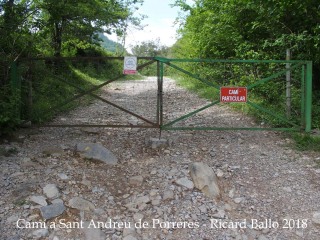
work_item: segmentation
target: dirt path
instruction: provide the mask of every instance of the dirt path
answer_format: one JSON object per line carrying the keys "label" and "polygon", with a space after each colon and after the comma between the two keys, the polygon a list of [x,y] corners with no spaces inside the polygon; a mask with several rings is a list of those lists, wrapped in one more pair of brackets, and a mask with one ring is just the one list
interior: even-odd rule
{"label": "dirt path", "polygon": [[[169,146],[154,149],[146,144],[146,139],[160,136],[157,129],[59,128],[23,129],[18,132],[16,141],[6,142],[0,146],[8,151],[6,156],[0,156],[1,178],[0,198],[1,239],[151,239],[300,239],[315,240],[320,239],[320,220],[316,216],[320,209],[320,172],[315,162],[320,160],[318,153],[296,151],[290,148],[290,140],[280,133],[255,131],[186,131],[162,132],[162,138],[171,140]],[[114,83],[103,91],[102,95],[116,103],[153,121],[156,116],[156,78],[144,80]],[[55,119],[55,123],[71,123],[128,124],[136,125],[143,124],[143,121],[100,102],[96,102],[86,107],[80,108]],[[171,79],[164,79],[165,95],[164,120],[168,121],[205,105],[207,101],[178,87]],[[208,199],[197,188],[190,189],[176,183],[178,179],[191,179],[189,173],[189,163],[202,161],[207,164],[218,174],[221,194],[220,199]],[[233,112],[224,107],[214,106],[181,123],[180,126],[240,126],[255,126],[254,121],[243,114]],[[75,145],[81,142],[100,143],[114,154],[119,162],[115,165],[109,165],[82,159],[75,151]],[[39,199],[44,199],[48,205],[60,203],[65,208],[62,214],[45,222],[47,228],[42,228],[43,216]],[[72,209],[70,200],[77,197],[86,201],[87,210]],[[48,184],[55,185],[58,195],[49,198],[45,189]],[[92,224],[90,229],[83,226],[85,221]],[[31,199],[37,195],[38,203]],[[105,225],[93,226],[99,222]],[[59,224],[49,226],[54,222]]]}

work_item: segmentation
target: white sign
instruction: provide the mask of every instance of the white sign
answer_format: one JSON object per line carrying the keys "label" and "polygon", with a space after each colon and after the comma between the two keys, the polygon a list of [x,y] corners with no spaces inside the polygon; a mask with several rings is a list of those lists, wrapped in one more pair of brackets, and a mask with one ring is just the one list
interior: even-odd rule
{"label": "white sign", "polygon": [[124,58],[124,67],[123,74],[136,74],[137,72],[137,57],[135,56],[128,56]]}

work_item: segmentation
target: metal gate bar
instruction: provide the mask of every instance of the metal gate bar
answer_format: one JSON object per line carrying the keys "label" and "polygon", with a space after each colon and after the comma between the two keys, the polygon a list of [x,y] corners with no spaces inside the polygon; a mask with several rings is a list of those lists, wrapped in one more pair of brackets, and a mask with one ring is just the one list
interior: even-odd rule
{"label": "metal gate bar", "polygon": [[282,75],[286,74],[287,71],[291,71],[296,68],[302,65],[304,63],[298,63],[294,65],[292,65],[288,68],[284,70],[271,75],[271,76],[264,78],[263,78],[259,80],[255,83],[248,86],[247,87],[248,91],[249,90],[257,86],[267,82],[273,79]]}
{"label": "metal gate bar", "polygon": [[[90,89],[86,91],[75,85],[68,82],[61,78],[55,76],[58,80],[76,88],[81,91],[83,92],[79,94],[52,108],[49,112],[58,110],[59,109],[65,105],[84,96],[85,95],[90,95],[97,98],[95,94],[94,96],[92,92],[93,92],[107,85],[124,77],[126,75],[122,74],[110,80],[98,85],[93,87]],[[155,60],[152,60],[142,65],[137,67],[138,70],[142,69],[147,66],[155,62]]]}
{"label": "metal gate bar", "polygon": [[[159,128],[159,123],[154,123],[154,122],[143,117],[116,104],[93,93],[95,91],[103,87],[124,77],[126,75],[122,74],[114,78],[96,86],[95,86],[88,90],[85,90],[78,86],[74,84],[69,82],[65,79],[58,77],[54,75],[55,79],[63,83],[73,87],[82,92],[67,100],[62,103],[55,106],[44,114],[46,115],[50,113],[56,112],[64,106],[86,95],[89,95],[106,103],[141,120],[151,125],[141,125],[137,126],[129,124],[39,124],[34,126],[49,127],[97,127],[120,128]],[[157,61],[151,57],[140,57],[137,59],[151,60],[138,66],[137,65],[137,70],[140,70],[147,66],[152,64]],[[121,57],[99,57],[95,58],[87,57],[89,58],[81,58],[81,60],[85,59],[86,60],[100,60],[102,59],[121,60],[125,58]],[[77,60],[80,58],[76,58],[70,57],[72,58],[37,58],[31,60],[46,60],[50,59],[55,60]]]}
{"label": "metal gate bar", "polygon": [[221,87],[217,85],[207,81],[207,80],[204,79],[199,77],[200,76],[196,76],[196,75],[189,72],[169,62],[165,62],[165,64],[173,68],[190,76],[193,78],[194,78],[201,81],[202,82],[207,85],[215,88],[219,90],[220,88]]}
{"label": "metal gate bar", "polygon": [[158,124],[154,123],[151,121],[128,110],[118,105],[103,98],[95,94],[90,91],[91,92],[86,91],[81,88],[77,86],[76,85],[64,80],[64,79],[57,77],[56,78],[56,79],[79,90],[86,94],[87,94],[108,104],[119,109],[124,112],[125,112],[142,120],[152,125],[156,125]]}
{"label": "metal gate bar", "polygon": [[[69,82],[62,78],[55,76],[59,81],[64,83],[77,89],[82,92],[60,104],[55,106],[46,113],[55,112],[59,109],[67,104],[84,96],[89,95],[137,118],[151,125],[139,125],[121,124],[117,125],[111,124],[47,124],[39,126],[56,127],[103,127],[118,128],[122,127],[135,128],[158,128],[161,130],[260,130],[264,131],[268,130],[277,131],[299,131],[302,127],[306,133],[311,131],[311,116],[312,94],[312,61],[289,60],[226,60],[204,59],[171,59],[159,57],[138,57],[138,59],[151,60],[138,66],[138,70],[157,62],[157,91],[156,122],[151,121],[140,115],[126,109],[93,93],[95,91],[123,77],[123,74],[96,86],[88,90],[83,89],[74,84]],[[265,78],[260,79],[246,88],[249,90],[284,74],[288,71],[301,67],[301,120],[301,126],[272,112],[265,108],[259,105],[249,101],[246,102],[251,106],[293,126],[293,128],[267,128],[227,127],[179,127],[181,126],[174,127],[173,125],[194,115],[210,107],[219,103],[219,101],[214,101],[196,110],[186,114],[169,122],[165,123],[163,119],[163,98],[164,64],[202,82],[203,83],[218,90],[221,88],[217,84],[208,81],[172,63],[172,62],[193,63],[250,63],[255,64],[259,63],[278,64],[291,63],[290,68],[275,73]],[[16,61],[13,65],[11,73],[12,79],[12,83],[19,82],[18,70],[15,67]],[[114,60],[123,60],[123,57],[85,57],[80,59],[91,60],[107,59]],[[59,60],[60,58],[38,58],[34,59],[28,59],[28,61],[37,60]],[[61,58],[63,60],[77,60],[78,58]]]}
{"label": "metal gate bar", "polygon": [[162,129],[168,129],[168,127],[169,127],[176,123],[186,119],[202,111],[219,103],[221,101],[216,101],[214,102],[213,102],[209,104],[194,111],[180,117],[162,126]]}
{"label": "metal gate bar", "polygon": [[[241,128],[233,127],[172,127],[172,125],[192,116],[197,113],[219,103],[219,101],[216,101],[171,121],[171,122],[159,125],[162,130],[259,130],[266,131],[264,130],[281,131],[301,131],[301,127],[306,132],[311,132],[311,116],[312,94],[312,61],[288,60],[225,60],[203,59],[172,59],[157,57],[155,59],[189,76],[202,82],[211,87],[218,89],[220,89],[220,87],[186,70],[171,63],[172,62],[195,62],[202,63],[200,62],[209,63],[292,63],[290,68],[276,73],[268,77],[260,79],[256,83],[246,86],[248,90],[267,82],[286,73],[286,72],[302,66],[301,81],[302,96],[301,111],[302,116],[301,126],[298,125],[272,112],[265,108],[251,102],[247,101],[248,104],[253,107],[287,123],[293,126],[293,128],[265,128],[239,127]],[[160,77],[163,77],[163,65],[161,65]],[[307,71],[304,71],[305,67]]]}

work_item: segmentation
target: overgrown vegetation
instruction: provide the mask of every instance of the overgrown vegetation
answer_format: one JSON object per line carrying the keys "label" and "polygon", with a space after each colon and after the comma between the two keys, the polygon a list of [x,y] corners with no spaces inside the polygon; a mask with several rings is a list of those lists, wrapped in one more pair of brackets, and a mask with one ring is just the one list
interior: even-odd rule
{"label": "overgrown vegetation", "polygon": [[[34,122],[42,122],[52,118],[56,112],[69,110],[80,104],[90,101],[92,99],[86,95],[74,100],[74,97],[107,80],[121,75],[121,61],[108,61],[108,59],[101,58],[87,59],[76,58],[68,59],[60,59],[50,58],[43,60],[34,60],[20,63],[20,69],[26,69],[19,74],[26,80],[22,82],[22,92],[21,96],[24,101],[22,114],[21,118],[30,120]],[[45,81],[41,80],[42,76],[45,76]],[[30,101],[30,95],[33,95]],[[68,102],[69,99],[73,101]],[[29,93],[31,89],[32,93]]]}
{"label": "overgrown vegetation", "polygon": [[295,134],[294,133],[293,138],[295,141],[297,149],[304,151],[308,150],[315,151],[319,151],[320,141],[320,136],[315,136],[303,134],[304,135],[299,134]]}
{"label": "overgrown vegetation", "polygon": [[11,86],[6,84],[0,88],[0,126],[2,130],[1,132],[3,133],[7,133],[17,125],[20,121],[19,113],[20,99],[20,92],[13,92]]}
{"label": "overgrown vegetation", "polygon": [[[51,117],[53,113],[45,114],[51,109],[60,104],[66,99],[70,98],[80,91],[77,87],[86,90],[96,84],[103,78],[113,77],[112,73],[121,73],[121,63],[102,61],[90,64],[83,62],[73,62],[61,60],[60,57],[96,57],[113,56],[112,52],[107,52],[100,47],[100,40],[106,40],[101,33],[116,33],[120,36],[125,34],[128,23],[140,25],[140,19],[133,17],[133,13],[141,4],[143,0],[123,0],[107,1],[99,0],[95,1],[77,0],[66,1],[62,0],[45,0],[28,1],[0,0],[0,90],[0,134],[11,131],[23,119],[30,119],[34,121],[44,121]],[[13,69],[13,63],[19,64],[18,69]],[[45,60],[25,60],[39,57]],[[67,104],[63,109],[69,109],[73,104]],[[44,58],[42,57],[54,57],[55,59]],[[120,53],[125,53],[122,48]],[[66,85],[65,81],[70,81]]]}
{"label": "overgrown vegetation", "polygon": [[[175,5],[180,7],[186,13],[181,19],[180,38],[170,51],[177,58],[243,59],[264,60],[276,59],[281,60],[285,59],[287,48],[292,51],[292,60],[313,60],[313,103],[312,128],[320,128],[320,78],[319,52],[320,34],[320,14],[318,1],[280,1],[272,0],[258,1],[254,0],[248,1],[241,0],[225,1],[195,0],[193,5],[188,5],[185,0],[176,0]],[[222,67],[218,65],[198,64],[195,69],[194,64],[185,64],[185,69],[220,85],[231,85],[246,86],[257,80],[270,75],[280,69],[285,69],[284,65],[269,64],[264,66],[255,64],[250,66],[228,65]],[[258,88],[250,90],[250,99],[253,99],[263,106],[267,106],[272,112],[285,108],[285,76],[280,76]],[[302,86],[300,81],[301,75],[297,70],[292,72],[292,121],[299,122],[301,117],[300,108]],[[186,79],[189,86],[207,97],[212,94],[205,85],[197,83],[197,80]],[[270,116],[267,120],[276,126],[283,124]],[[259,117],[266,118],[260,113],[249,108],[250,113]]]}
{"label": "overgrown vegetation", "polygon": [[[144,41],[139,44],[132,46],[132,51],[133,55],[143,57],[167,56],[169,52],[169,48],[160,44],[160,39],[155,39],[157,40]],[[157,66],[155,63],[143,68],[140,72],[141,74],[147,76],[155,76],[157,73]],[[142,64],[148,61],[148,60],[144,61],[140,61],[140,64]]]}

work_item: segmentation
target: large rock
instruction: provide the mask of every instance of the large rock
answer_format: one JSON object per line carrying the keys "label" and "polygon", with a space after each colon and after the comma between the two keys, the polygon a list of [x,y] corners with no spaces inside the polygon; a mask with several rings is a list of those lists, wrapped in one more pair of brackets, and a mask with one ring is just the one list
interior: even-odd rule
{"label": "large rock", "polygon": [[94,204],[86,200],[79,197],[75,197],[71,199],[70,199],[68,203],[69,207],[74,208],[80,210],[87,211],[94,210],[95,208]]}
{"label": "large rock", "polygon": [[108,164],[113,165],[117,164],[118,160],[111,151],[107,149],[102,145],[98,143],[78,143],[76,146],[76,150],[80,155],[82,157],[90,160],[94,160],[100,162]]}
{"label": "large rock", "polygon": [[44,194],[49,198],[51,199],[58,198],[60,195],[59,190],[55,184],[47,184],[43,189]]}
{"label": "large rock", "polygon": [[320,212],[314,212],[313,214],[312,221],[314,224],[320,225]]}
{"label": "large rock", "polygon": [[194,162],[196,163],[191,163],[189,166],[191,176],[195,187],[202,191],[207,197],[211,198],[215,198],[219,196],[220,194],[220,190],[219,190],[217,178],[215,174],[211,168],[206,164],[201,162]]}
{"label": "large rock", "polygon": [[41,207],[40,210],[41,214],[44,219],[51,219],[58,216],[62,214],[66,209],[63,203],[57,203],[50,205]]}
{"label": "large rock", "polygon": [[177,179],[175,182],[179,185],[187,188],[188,189],[192,190],[194,187],[194,186],[193,182],[188,179],[189,178],[184,177],[184,178]]}
{"label": "large rock", "polygon": [[46,206],[48,205],[46,201],[46,198],[43,196],[32,196],[28,199],[31,201],[42,206]]}

